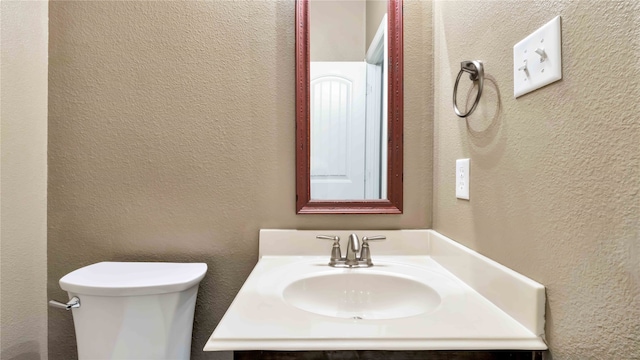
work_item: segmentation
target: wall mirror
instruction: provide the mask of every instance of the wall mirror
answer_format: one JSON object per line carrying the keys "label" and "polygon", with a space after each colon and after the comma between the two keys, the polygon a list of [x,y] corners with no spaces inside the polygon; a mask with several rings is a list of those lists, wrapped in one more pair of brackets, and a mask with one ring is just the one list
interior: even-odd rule
{"label": "wall mirror", "polygon": [[296,213],[337,214],[402,214],[403,186],[403,81],[402,0],[296,0]]}

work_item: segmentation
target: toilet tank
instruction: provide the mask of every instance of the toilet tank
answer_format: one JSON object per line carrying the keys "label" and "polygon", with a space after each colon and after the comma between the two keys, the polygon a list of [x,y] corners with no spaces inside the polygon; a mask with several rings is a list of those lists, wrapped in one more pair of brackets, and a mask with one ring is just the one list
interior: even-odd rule
{"label": "toilet tank", "polygon": [[61,288],[67,291],[70,298],[77,296],[80,300],[80,308],[72,308],[79,360],[113,359],[190,359],[190,353],[193,321],[198,285],[206,273],[207,265],[203,263],[120,262],[101,262],[73,271],[59,280]]}

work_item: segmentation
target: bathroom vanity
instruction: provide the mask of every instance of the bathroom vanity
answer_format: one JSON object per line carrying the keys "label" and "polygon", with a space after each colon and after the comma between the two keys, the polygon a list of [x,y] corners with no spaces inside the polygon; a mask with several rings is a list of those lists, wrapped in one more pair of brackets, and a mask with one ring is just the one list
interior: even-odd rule
{"label": "bathroom vanity", "polygon": [[[536,359],[548,348],[543,340],[545,299],[543,286],[431,230],[363,231],[326,231],[260,230],[259,261],[204,347],[205,351],[235,351],[235,359],[287,359],[292,357],[304,359],[383,359],[393,358],[412,359],[424,358],[426,350],[433,359],[455,358],[484,359]],[[362,262],[348,267],[339,261],[336,266],[328,266],[334,254],[331,242],[315,238],[319,235],[329,235],[347,239],[352,233],[368,237],[383,235],[388,239],[370,244],[372,267]]]}

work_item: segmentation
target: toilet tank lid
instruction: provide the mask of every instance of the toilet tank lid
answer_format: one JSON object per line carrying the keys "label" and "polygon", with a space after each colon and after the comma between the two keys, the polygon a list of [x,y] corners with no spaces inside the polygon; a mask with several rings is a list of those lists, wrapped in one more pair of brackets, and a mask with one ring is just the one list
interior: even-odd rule
{"label": "toilet tank lid", "polygon": [[187,289],[199,283],[205,275],[207,268],[206,263],[178,263],[156,262],[100,262],[76,270],[62,277],[59,282],[62,289],[75,294],[106,296],[130,296],[159,294],[177,292]]}

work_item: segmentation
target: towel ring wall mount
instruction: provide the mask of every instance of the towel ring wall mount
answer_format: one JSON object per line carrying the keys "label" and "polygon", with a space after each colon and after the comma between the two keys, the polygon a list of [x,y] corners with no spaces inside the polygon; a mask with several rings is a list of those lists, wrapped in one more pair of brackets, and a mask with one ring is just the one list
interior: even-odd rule
{"label": "towel ring wall mount", "polygon": [[[483,69],[483,65],[481,61],[477,60],[470,61],[461,61],[461,68],[457,76],[456,81],[454,86],[453,97],[453,105],[454,111],[456,115],[463,118],[469,116],[476,108],[480,100],[483,88],[484,73]],[[470,74],[469,78],[475,83],[477,82],[478,86],[478,90],[476,98],[470,110],[466,113],[462,113],[459,109],[457,105],[457,93],[459,82],[461,77],[464,72],[466,72]]]}

